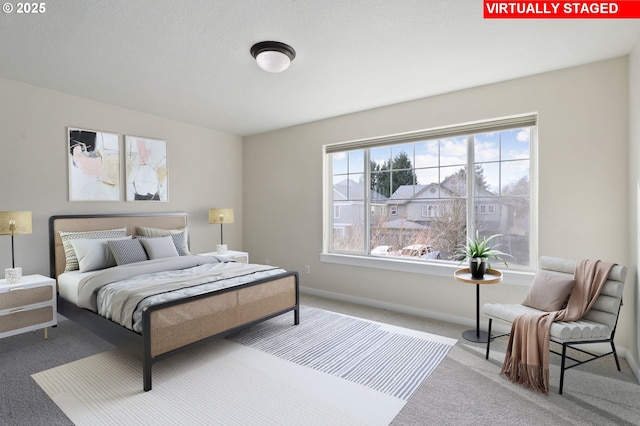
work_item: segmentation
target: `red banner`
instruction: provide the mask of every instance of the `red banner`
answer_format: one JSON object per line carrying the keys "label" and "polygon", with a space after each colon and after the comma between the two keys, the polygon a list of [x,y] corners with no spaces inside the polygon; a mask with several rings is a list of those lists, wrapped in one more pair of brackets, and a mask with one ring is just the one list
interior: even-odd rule
{"label": "red banner", "polygon": [[626,0],[609,2],[599,1],[502,1],[484,0],[484,19],[491,19],[636,19],[640,18],[640,0]]}

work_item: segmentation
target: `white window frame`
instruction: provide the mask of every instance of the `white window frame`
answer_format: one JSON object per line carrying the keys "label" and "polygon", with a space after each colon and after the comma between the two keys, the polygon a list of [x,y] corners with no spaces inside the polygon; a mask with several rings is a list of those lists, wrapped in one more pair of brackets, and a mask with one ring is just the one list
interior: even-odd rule
{"label": "white window frame", "polygon": [[[323,149],[323,234],[323,251],[319,258],[323,262],[392,270],[423,273],[440,276],[449,276],[460,266],[455,262],[434,262],[388,257],[373,256],[366,254],[350,254],[330,252],[332,229],[332,220],[326,213],[331,205],[332,186],[327,184],[332,176],[331,165],[327,153],[349,150],[362,149],[421,140],[473,134],[511,129],[521,127],[532,127],[530,143],[530,203],[531,207],[530,224],[530,256],[528,269],[503,270],[503,273],[510,283],[529,286],[533,271],[537,270],[538,248],[538,168],[537,113],[530,114],[516,115],[488,121],[481,121],[419,131],[325,145]],[[472,194],[473,188],[468,188],[467,194]],[[393,214],[393,206],[390,206],[390,214]],[[473,200],[473,196],[466,199]],[[473,154],[470,161],[473,163]]]}

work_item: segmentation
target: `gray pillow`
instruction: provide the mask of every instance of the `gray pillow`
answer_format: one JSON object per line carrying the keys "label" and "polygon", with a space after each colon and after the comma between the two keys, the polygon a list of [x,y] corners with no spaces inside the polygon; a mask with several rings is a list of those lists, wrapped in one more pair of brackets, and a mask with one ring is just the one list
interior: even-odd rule
{"label": "gray pillow", "polygon": [[172,236],[164,236],[166,237],[148,238],[144,238],[139,240],[144,248],[149,258],[150,259],[154,259],[171,257],[175,257],[179,256],[178,252],[174,243]]}
{"label": "gray pillow", "polygon": [[117,265],[121,265],[143,261],[148,260],[147,255],[139,239],[126,239],[124,240],[109,240],[107,243],[116,261]]}
{"label": "gray pillow", "polygon": [[137,234],[143,237],[150,238],[179,235],[174,237],[176,248],[180,256],[189,255],[190,253],[188,247],[188,237],[186,228],[176,229],[167,229],[147,227],[137,227]]}
{"label": "gray pillow", "polygon": [[572,289],[575,284],[575,279],[562,278],[547,271],[539,270],[536,274],[527,294],[522,304],[542,311],[549,312],[557,311],[563,309],[566,304]]}
{"label": "gray pillow", "polygon": [[187,246],[185,241],[185,237],[186,233],[184,232],[181,232],[177,233],[172,233],[171,236],[173,240],[174,244],[179,255],[182,256],[190,255],[190,253]]}

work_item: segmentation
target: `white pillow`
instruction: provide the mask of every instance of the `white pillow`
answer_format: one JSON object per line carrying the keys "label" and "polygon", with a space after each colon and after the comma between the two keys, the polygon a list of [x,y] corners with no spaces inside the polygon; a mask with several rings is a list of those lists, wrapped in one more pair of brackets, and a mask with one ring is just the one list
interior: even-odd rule
{"label": "white pillow", "polygon": [[85,272],[103,269],[116,266],[116,261],[111,251],[108,246],[107,241],[111,240],[130,239],[132,236],[117,238],[105,238],[85,239],[81,238],[70,240],[78,260],[80,272]]}
{"label": "white pillow", "polygon": [[71,243],[72,240],[80,238],[88,239],[105,238],[117,238],[126,237],[126,233],[127,227],[108,230],[86,231],[79,232],[63,231],[59,231],[59,234],[62,241],[66,259],[65,272],[77,270],[79,269],[78,259]]}
{"label": "white pillow", "polygon": [[140,240],[150,260],[151,259],[155,259],[179,256],[178,252],[174,243],[172,236],[164,236],[166,237],[148,238],[144,238]]}

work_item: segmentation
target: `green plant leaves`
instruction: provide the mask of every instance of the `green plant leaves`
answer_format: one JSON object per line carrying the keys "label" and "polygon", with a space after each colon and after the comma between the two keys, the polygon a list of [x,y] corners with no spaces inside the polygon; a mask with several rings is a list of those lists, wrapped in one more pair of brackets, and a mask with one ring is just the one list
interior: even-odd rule
{"label": "green plant leaves", "polygon": [[475,238],[467,238],[467,244],[460,247],[459,254],[464,257],[461,262],[471,259],[478,258],[486,261],[489,268],[491,267],[487,259],[495,259],[501,261],[508,267],[507,263],[501,256],[510,256],[510,255],[494,248],[489,244],[492,240],[502,235],[503,234],[497,234],[481,239],[477,230],[476,233]]}

